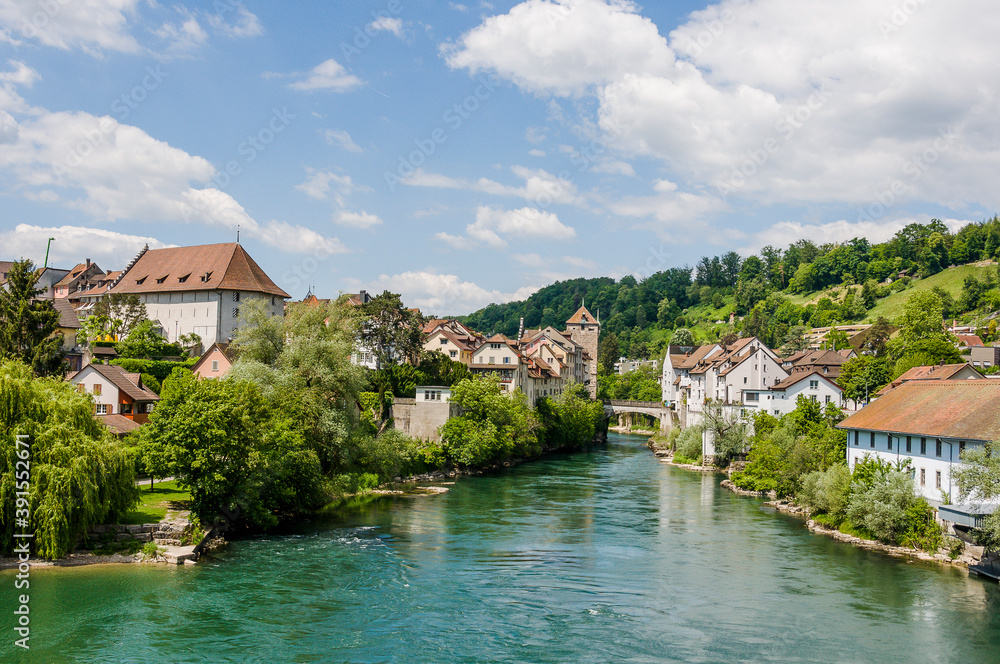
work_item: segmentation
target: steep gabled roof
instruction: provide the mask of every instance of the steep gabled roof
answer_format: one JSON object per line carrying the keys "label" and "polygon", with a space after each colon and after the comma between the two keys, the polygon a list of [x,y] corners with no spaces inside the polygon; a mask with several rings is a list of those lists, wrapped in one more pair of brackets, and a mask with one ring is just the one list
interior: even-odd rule
{"label": "steep gabled roof", "polygon": [[951,380],[959,373],[966,369],[970,369],[973,373],[969,378],[974,380],[982,378],[982,374],[969,363],[959,363],[961,364],[928,365],[913,367],[882,388],[877,394],[884,395],[906,382],[917,380]]}
{"label": "steep gabled roof", "polygon": [[977,380],[915,380],[904,383],[840,423],[839,428],[878,431],[921,436],[983,441],[1000,441],[1000,379]]}
{"label": "steep gabled roof", "polygon": [[79,318],[73,305],[65,298],[57,298],[51,301],[54,307],[59,313],[60,317],[58,327],[68,329],[81,329],[82,327]]}
{"label": "steep gabled roof", "polygon": [[792,386],[808,378],[816,377],[823,380],[836,388],[839,393],[843,389],[826,375],[824,375],[817,369],[810,370],[805,370],[795,371],[785,379],[770,387],[771,391],[783,391]]}
{"label": "steep gabled roof", "polygon": [[957,337],[962,346],[971,347],[977,347],[984,346],[984,344],[979,336],[974,334],[958,334]]}
{"label": "steep gabled roof", "polygon": [[567,325],[574,324],[580,324],[584,323],[591,324],[591,323],[596,324],[597,322],[596,318],[582,305],[567,321]]}
{"label": "steep gabled roof", "polygon": [[139,401],[157,401],[161,398],[151,391],[142,386],[140,374],[127,372],[117,365],[103,364],[90,364],[69,377],[73,379],[89,367],[110,381],[119,389],[133,399]]}
{"label": "steep gabled roof", "polygon": [[151,293],[169,291],[192,291],[221,289],[261,293],[286,298],[290,297],[285,291],[278,287],[238,243],[219,244],[146,250],[120,278],[111,292],[130,293]]}

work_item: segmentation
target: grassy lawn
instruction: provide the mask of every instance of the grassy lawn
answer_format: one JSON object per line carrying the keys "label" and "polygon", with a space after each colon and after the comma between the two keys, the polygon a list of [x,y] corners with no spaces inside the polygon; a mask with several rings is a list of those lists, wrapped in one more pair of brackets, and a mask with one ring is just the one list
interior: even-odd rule
{"label": "grassy lawn", "polygon": [[879,316],[883,316],[892,321],[902,314],[905,303],[915,292],[928,291],[937,286],[948,292],[957,299],[961,294],[966,276],[973,275],[982,280],[988,271],[995,273],[996,267],[992,264],[987,266],[966,265],[948,269],[930,277],[913,281],[908,288],[900,292],[891,294],[887,297],[877,301],[876,306],[868,312],[867,319],[871,323]]}
{"label": "grassy lawn", "polygon": [[155,523],[161,521],[166,515],[168,509],[179,510],[188,509],[189,492],[179,487],[176,481],[168,481],[164,482],[155,482],[151,491],[147,481],[141,485],[141,500],[136,510],[128,513],[121,520],[121,524],[136,524]]}

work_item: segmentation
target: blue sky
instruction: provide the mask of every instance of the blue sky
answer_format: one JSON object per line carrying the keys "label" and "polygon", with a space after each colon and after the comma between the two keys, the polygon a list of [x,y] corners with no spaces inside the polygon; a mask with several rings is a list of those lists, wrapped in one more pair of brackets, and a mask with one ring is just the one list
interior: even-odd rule
{"label": "blue sky", "polygon": [[120,269],[147,241],[152,247],[233,241],[239,225],[242,243],[277,283],[298,300],[311,284],[318,295],[389,288],[429,314],[463,314],[492,302],[520,299],[556,279],[648,273],[730,250],[748,252],[797,240],[842,241],[860,234],[881,242],[906,223],[938,217],[955,227],[997,212],[1000,143],[995,42],[1000,15],[984,0],[840,0],[726,0],[720,3],[587,0],[504,2],[156,2],[140,0],[0,0],[0,258],[44,258],[46,238],[56,236],[49,264],[68,267],[90,256],[106,269]]}

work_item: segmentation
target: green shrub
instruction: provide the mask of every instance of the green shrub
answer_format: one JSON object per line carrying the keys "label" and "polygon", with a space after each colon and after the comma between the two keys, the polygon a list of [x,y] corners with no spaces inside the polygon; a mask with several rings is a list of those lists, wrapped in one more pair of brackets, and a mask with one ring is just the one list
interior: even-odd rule
{"label": "green shrub", "polygon": [[924,518],[929,507],[923,499],[918,499],[914,492],[912,480],[908,474],[897,471],[890,471],[873,481],[853,484],[846,512],[851,522],[871,533],[877,540],[891,544],[901,544],[905,541],[923,541],[929,534]]}
{"label": "green shrub", "polygon": [[808,507],[818,514],[828,514],[833,520],[840,520],[845,514],[850,493],[851,481],[851,473],[845,464],[836,464],[823,471],[814,471],[804,476],[802,480],[802,487],[796,495],[797,502]]}
{"label": "green shrub", "polygon": [[155,558],[160,551],[160,547],[156,543],[151,541],[145,544],[142,548],[142,552],[146,558]]}
{"label": "green shrub", "polygon": [[699,425],[686,428],[679,434],[676,443],[676,451],[674,457],[674,461],[678,463],[689,463],[700,464],[702,459],[702,441],[703,427]]}

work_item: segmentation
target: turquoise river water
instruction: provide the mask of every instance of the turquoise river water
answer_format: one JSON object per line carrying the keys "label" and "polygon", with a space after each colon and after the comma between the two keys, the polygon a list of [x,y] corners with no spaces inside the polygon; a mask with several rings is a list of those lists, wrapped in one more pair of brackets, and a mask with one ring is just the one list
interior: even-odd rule
{"label": "turquoise river water", "polygon": [[657,462],[640,438],[614,435],[605,449],[536,461],[494,476],[458,479],[447,495],[386,499],[292,532],[234,543],[224,554],[193,567],[115,565],[65,569],[33,569],[31,575],[31,649],[26,653],[13,647],[14,573],[0,573],[0,608],[8,623],[0,653],[4,662],[569,662],[1000,662],[1000,588],[959,570],[903,561],[860,550],[808,532],[800,519],[770,512],[760,501],[736,496],[719,487],[720,475],[695,475]]}

